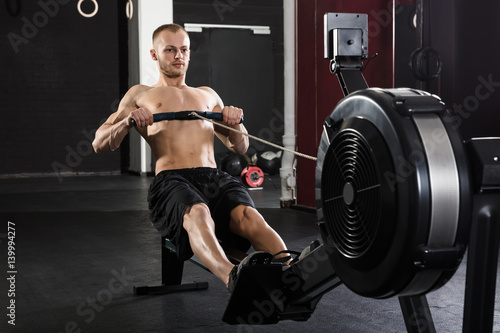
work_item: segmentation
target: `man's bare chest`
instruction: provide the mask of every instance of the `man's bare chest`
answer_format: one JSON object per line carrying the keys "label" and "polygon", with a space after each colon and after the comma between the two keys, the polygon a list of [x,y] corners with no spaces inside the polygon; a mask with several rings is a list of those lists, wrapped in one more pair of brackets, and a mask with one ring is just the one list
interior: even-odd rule
{"label": "man's bare chest", "polygon": [[139,95],[136,101],[137,107],[143,107],[148,109],[153,113],[185,111],[212,111],[217,104],[215,98],[208,93],[200,89],[194,88],[185,88],[183,89],[167,87],[160,87],[151,89]]}

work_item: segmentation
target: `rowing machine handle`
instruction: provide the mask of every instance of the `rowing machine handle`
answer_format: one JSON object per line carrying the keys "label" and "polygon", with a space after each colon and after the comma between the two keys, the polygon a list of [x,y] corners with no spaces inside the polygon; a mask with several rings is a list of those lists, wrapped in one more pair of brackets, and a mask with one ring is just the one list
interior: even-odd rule
{"label": "rowing machine handle", "polygon": [[[165,120],[195,120],[200,119],[189,114],[195,112],[200,115],[206,118],[218,121],[222,121],[223,117],[222,113],[218,112],[212,112],[206,111],[208,112],[196,111],[182,111],[178,112],[170,112],[153,114],[153,122],[157,122]],[[132,126],[136,126],[136,121],[132,118],[131,122]],[[243,123],[244,120],[242,116],[239,123]]]}

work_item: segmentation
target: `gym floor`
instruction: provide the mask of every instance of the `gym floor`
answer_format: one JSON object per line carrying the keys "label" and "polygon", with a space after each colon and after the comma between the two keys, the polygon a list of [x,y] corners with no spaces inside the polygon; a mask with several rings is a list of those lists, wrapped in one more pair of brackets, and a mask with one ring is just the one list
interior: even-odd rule
{"label": "gym floor", "polygon": [[[397,298],[382,300],[367,299],[354,294],[343,285],[324,295],[311,318],[305,322],[284,321],[270,326],[230,326],[221,321],[229,295],[224,285],[211,274],[190,262],[185,263],[184,281],[209,281],[209,290],[153,296],[134,296],[133,285],[153,285],[161,281],[159,236],[149,221],[146,200],[148,187],[153,178],[128,175],[99,177],[0,179],[0,214],[3,225],[0,230],[1,264],[7,277],[7,230],[9,225],[15,229],[15,280],[1,279],[1,308],[9,315],[8,302],[15,301],[15,327],[1,320],[1,332],[241,332],[406,332],[405,326]],[[279,177],[266,177],[263,191],[249,191],[259,210],[266,219],[282,236],[290,249],[301,250],[313,240],[320,237],[314,213],[299,210],[279,208]],[[465,260],[449,283],[427,296],[437,332],[461,332],[466,265]],[[500,318],[500,313],[495,308],[495,322]],[[495,324],[495,331],[500,331],[500,325]]]}

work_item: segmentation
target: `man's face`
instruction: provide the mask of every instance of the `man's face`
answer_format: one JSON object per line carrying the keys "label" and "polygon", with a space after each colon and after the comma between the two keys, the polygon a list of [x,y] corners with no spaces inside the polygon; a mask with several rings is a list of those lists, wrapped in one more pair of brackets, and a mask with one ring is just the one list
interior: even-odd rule
{"label": "man's face", "polygon": [[158,61],[159,68],[161,72],[170,78],[176,78],[185,75],[189,65],[190,49],[190,42],[189,38],[185,32],[179,31],[175,33],[165,30],[158,35],[155,40],[153,45],[154,49],[150,51],[153,59]]}

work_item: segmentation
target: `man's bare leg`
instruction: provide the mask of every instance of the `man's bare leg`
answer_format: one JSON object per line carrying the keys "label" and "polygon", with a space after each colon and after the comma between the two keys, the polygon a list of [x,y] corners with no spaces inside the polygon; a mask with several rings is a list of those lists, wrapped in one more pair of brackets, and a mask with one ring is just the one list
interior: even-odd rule
{"label": "man's bare leg", "polygon": [[184,217],[183,226],[189,236],[190,245],[194,253],[207,268],[227,286],[230,272],[234,266],[228,259],[219,243],[215,233],[215,224],[211,217],[208,207],[204,204],[195,204],[186,210]]}
{"label": "man's bare leg", "polygon": [[[230,227],[230,231],[249,240],[253,247],[258,251],[265,251],[274,254],[287,249],[285,243],[276,231],[270,227],[259,212],[255,209],[248,206],[240,205],[233,209],[231,213]],[[282,254],[277,257],[284,257],[288,254]]]}

